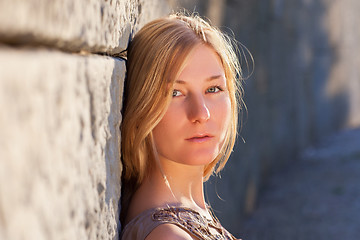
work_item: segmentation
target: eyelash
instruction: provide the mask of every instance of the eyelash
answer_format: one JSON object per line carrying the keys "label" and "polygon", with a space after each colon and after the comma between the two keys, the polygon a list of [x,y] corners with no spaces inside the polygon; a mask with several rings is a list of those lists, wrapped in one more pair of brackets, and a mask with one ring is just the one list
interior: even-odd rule
{"label": "eyelash", "polygon": [[[172,97],[179,97],[175,94],[178,93],[182,93],[178,90],[174,89],[172,95]],[[179,94],[179,96],[180,96],[180,95]]]}
{"label": "eyelash", "polygon": [[[217,93],[223,91],[223,90],[220,86],[217,85],[209,87],[206,91],[206,93]],[[178,93],[182,94],[181,93],[181,91],[174,89],[173,92],[172,96],[175,97],[181,96],[179,95],[175,95]],[[209,91],[209,89],[214,89],[215,91]],[[219,91],[216,91],[217,89]]]}
{"label": "eyelash", "polygon": [[[214,86],[213,86],[207,89],[207,92],[210,93],[215,93],[223,91],[223,90],[220,86],[216,85]],[[209,92],[209,89],[211,89],[214,88],[215,90],[215,92]],[[216,91],[217,88],[218,91]]]}

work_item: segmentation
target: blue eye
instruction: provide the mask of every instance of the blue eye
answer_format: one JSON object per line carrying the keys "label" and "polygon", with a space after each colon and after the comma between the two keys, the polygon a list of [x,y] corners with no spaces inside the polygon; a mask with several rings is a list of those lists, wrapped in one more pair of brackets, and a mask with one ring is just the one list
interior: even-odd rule
{"label": "blue eye", "polygon": [[209,88],[208,88],[206,92],[209,93],[216,93],[220,91],[222,91],[222,89],[218,86],[213,86]]}
{"label": "blue eye", "polygon": [[181,95],[181,92],[178,90],[173,90],[172,96],[175,97],[177,97]]}

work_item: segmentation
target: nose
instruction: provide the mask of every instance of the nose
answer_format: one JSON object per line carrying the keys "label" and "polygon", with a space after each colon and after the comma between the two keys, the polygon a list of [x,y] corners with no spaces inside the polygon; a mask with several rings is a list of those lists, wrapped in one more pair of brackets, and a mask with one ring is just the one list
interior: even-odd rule
{"label": "nose", "polygon": [[210,119],[210,112],[205,99],[204,100],[204,96],[191,96],[191,97],[188,103],[188,118],[191,122],[196,123],[203,123]]}

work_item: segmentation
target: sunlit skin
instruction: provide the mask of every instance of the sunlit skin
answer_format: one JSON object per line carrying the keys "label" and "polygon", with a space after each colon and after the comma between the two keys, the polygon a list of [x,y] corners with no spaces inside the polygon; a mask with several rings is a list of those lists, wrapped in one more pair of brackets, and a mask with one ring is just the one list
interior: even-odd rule
{"label": "sunlit skin", "polygon": [[204,45],[200,45],[193,50],[183,70],[180,74],[174,85],[173,98],[163,118],[153,130],[154,141],[160,158],[163,162],[167,160],[189,165],[197,165],[199,166],[207,164],[214,160],[218,154],[223,142],[228,124],[230,120],[230,103],[224,71],[218,56],[211,48]]}
{"label": "sunlit skin", "polygon": [[[164,116],[152,132],[162,171],[156,167],[143,182],[133,196],[127,217],[127,222],[145,210],[156,207],[166,206],[166,204],[189,207],[210,218],[204,198],[203,183],[203,176],[204,166],[214,160],[218,155],[223,143],[231,119],[231,106],[224,70],[220,60],[213,49],[201,43],[193,49],[188,57],[184,68],[175,82],[171,102]],[[178,236],[184,235],[184,239],[192,239],[186,232],[175,226],[166,224],[156,228],[146,239],[160,239],[162,233],[169,231]],[[164,182],[164,174],[168,180],[170,187]]]}

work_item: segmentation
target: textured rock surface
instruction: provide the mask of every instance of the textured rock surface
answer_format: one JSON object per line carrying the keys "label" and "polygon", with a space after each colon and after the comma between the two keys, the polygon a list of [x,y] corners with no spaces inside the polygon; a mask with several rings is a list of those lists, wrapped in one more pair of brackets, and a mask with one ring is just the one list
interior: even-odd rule
{"label": "textured rock surface", "polygon": [[1,47],[0,52],[0,133],[0,231],[5,239],[111,239],[116,236],[118,224],[118,205],[120,194],[120,178],[121,172],[119,147],[120,141],[119,126],[121,119],[120,111],[124,73],[124,62],[108,57],[71,55],[43,49],[15,49]]}
{"label": "textured rock surface", "polygon": [[120,132],[123,83],[125,74],[125,64],[123,60],[106,56],[118,53],[126,48],[131,35],[147,22],[168,12],[167,2],[163,0],[148,1],[144,0],[91,0],[87,1],[57,0],[1,0],[0,5],[0,239],[8,240],[75,239],[119,239],[119,202],[121,189]]}
{"label": "textured rock surface", "polygon": [[0,3],[0,37],[3,41],[20,44],[26,44],[28,43],[61,48],[68,51],[75,51],[86,50],[92,52],[98,52],[117,53],[126,47],[129,39],[129,35],[140,26],[151,19],[166,14],[169,10],[165,0],[154,0],[150,1],[142,0],[82,0],[75,1],[71,0],[2,0]]}

